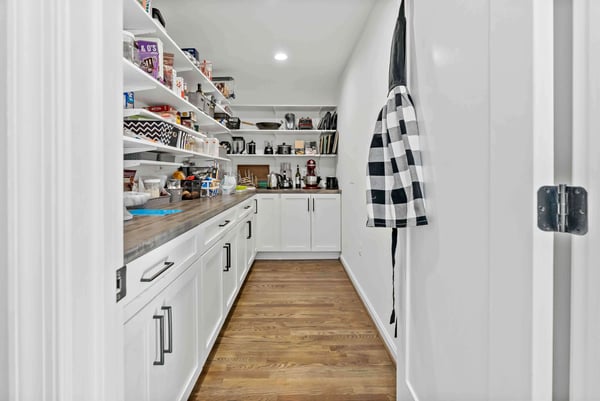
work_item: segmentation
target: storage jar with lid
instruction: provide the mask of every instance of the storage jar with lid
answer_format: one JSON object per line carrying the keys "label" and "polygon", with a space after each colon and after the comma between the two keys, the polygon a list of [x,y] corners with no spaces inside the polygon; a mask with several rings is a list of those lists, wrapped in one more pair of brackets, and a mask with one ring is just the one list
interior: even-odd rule
{"label": "storage jar with lid", "polygon": [[156,198],[160,197],[160,179],[144,179],[143,182],[144,188],[144,192],[149,193],[151,198]]}
{"label": "storage jar with lid", "polygon": [[135,37],[133,33],[126,31],[122,31],[123,49],[123,57],[125,58],[134,64],[140,66],[139,55],[139,49],[138,49],[135,41]]}

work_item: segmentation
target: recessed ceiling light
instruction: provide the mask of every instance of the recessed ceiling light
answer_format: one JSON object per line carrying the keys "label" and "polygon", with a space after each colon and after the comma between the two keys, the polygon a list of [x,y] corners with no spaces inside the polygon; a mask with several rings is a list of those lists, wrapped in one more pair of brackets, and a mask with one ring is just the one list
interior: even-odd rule
{"label": "recessed ceiling light", "polygon": [[274,59],[278,61],[284,61],[288,59],[288,55],[287,54],[282,52],[279,52],[274,55]]}

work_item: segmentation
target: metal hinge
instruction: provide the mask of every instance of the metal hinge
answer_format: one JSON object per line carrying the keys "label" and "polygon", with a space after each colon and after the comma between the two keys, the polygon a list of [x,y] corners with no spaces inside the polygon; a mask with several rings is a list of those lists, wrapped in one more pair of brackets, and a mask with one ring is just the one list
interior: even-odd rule
{"label": "metal hinge", "polygon": [[538,191],[538,228],[544,231],[569,233],[577,235],[583,235],[587,233],[588,229],[588,224],[587,217],[588,213],[587,202],[587,191],[581,187],[572,187],[562,184],[557,186],[543,186]]}
{"label": "metal hinge", "polygon": [[127,267],[126,265],[116,270],[116,301],[118,302],[125,297],[127,293],[126,276]]}

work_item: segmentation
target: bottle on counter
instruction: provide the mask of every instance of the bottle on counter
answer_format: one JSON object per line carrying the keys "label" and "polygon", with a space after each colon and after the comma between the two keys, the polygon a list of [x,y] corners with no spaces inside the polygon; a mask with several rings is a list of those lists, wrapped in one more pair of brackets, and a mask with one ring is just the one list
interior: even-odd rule
{"label": "bottle on counter", "polygon": [[296,189],[300,189],[301,187],[301,175],[299,169],[299,165],[297,165],[297,170],[295,175],[294,184],[295,182],[295,187]]}

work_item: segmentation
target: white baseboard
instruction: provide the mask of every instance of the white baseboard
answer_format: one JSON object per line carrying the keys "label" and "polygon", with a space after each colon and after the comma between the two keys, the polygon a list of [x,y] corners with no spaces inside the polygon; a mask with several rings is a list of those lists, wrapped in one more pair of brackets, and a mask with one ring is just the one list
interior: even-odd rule
{"label": "white baseboard", "polygon": [[354,275],[343,255],[341,255],[340,260],[357,292],[376,326],[394,362],[397,362],[397,348],[394,339],[386,329],[388,325],[381,321],[365,293],[360,284]]}
{"label": "white baseboard", "polygon": [[258,252],[256,256],[256,260],[304,260],[308,259],[312,260],[325,259],[340,259],[340,252]]}

